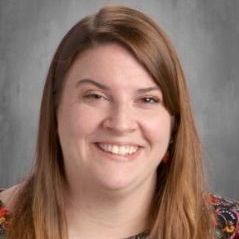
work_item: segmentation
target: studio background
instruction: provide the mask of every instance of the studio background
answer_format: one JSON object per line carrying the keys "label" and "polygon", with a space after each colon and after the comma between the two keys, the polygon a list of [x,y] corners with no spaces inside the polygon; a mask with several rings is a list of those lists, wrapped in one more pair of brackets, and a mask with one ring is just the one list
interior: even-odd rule
{"label": "studio background", "polygon": [[20,0],[0,0],[0,187],[8,187],[20,181],[32,166],[33,162],[41,95],[49,64],[56,48],[64,34],[80,19],[87,14],[94,12],[104,5],[109,4],[121,4],[133,7],[143,11],[159,23],[169,36],[177,49],[185,71],[191,95],[194,113],[204,149],[205,166],[208,180],[211,191],[230,198],[239,199],[239,165],[238,161],[239,149],[239,14],[239,0],[151,0],[119,1],[90,0],[86,1],[80,0]]}

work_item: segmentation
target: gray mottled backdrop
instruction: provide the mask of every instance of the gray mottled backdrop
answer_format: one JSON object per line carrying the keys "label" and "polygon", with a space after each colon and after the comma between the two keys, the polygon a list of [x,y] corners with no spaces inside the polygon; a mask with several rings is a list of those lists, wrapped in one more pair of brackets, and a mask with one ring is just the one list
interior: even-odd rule
{"label": "gray mottled backdrop", "polygon": [[205,161],[210,189],[215,192],[238,200],[239,194],[238,158],[239,152],[239,42],[239,0],[159,0],[109,1],[99,0],[95,1],[71,0],[0,0],[0,187],[7,187],[19,181],[28,171],[31,167],[33,158],[39,107],[43,84],[52,55],[59,41],[72,25],[86,14],[93,12],[105,4],[122,4],[138,8],[154,18],[166,31],[174,43],[180,55],[187,77],[198,127],[204,147]]}

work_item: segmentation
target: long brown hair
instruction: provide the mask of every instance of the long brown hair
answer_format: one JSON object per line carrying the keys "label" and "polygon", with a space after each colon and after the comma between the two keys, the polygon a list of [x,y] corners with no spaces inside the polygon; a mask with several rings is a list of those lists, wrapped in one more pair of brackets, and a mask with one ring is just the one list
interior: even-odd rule
{"label": "long brown hair", "polygon": [[207,190],[205,186],[200,145],[192,114],[188,92],[181,64],[173,47],[163,30],[144,14],[136,10],[120,6],[103,7],[96,15],[87,16],[79,22],[65,35],[56,52],[51,63],[44,89],[42,99],[36,153],[36,162],[33,172],[22,188],[18,195],[8,237],[10,239],[50,239],[54,238],[67,239],[67,225],[64,213],[63,187],[67,182],[64,170],[64,162],[57,133],[57,127],[56,110],[60,100],[66,74],[77,56],[86,50],[95,46],[114,42],[123,46],[131,52],[141,65],[145,68],[162,90],[166,107],[174,119],[174,127],[171,142],[168,149],[168,160],[160,164],[157,171],[158,175],[158,180],[154,199],[152,203],[152,221],[150,231],[150,238],[173,239],[203,239],[210,238],[212,229],[209,210],[206,201]]}

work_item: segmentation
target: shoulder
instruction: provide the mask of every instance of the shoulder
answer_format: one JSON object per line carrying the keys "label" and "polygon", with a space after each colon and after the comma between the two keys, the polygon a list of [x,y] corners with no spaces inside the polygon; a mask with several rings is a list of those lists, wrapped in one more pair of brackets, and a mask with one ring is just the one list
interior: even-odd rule
{"label": "shoulder", "polygon": [[209,194],[208,200],[209,202],[210,207],[213,209],[215,217],[215,238],[218,239],[239,239],[239,203],[238,201],[226,199],[220,196],[212,194]]}
{"label": "shoulder", "polygon": [[11,205],[11,199],[13,196],[13,195],[17,188],[15,187],[17,186],[14,186],[10,188],[5,190],[1,189],[0,190],[0,237],[1,239],[3,235],[4,236],[9,224],[10,214],[9,206]]}
{"label": "shoulder", "polygon": [[13,186],[7,189],[1,189],[0,187],[0,239],[5,238],[5,235],[8,228],[11,216],[11,213],[13,209],[15,200],[17,195],[19,191],[22,187],[24,183],[22,183]]}
{"label": "shoulder", "polygon": [[21,184],[16,184],[18,185],[15,185],[7,189],[0,189],[0,200],[3,206],[4,204],[5,206],[6,207],[11,209],[14,201],[14,199],[17,194],[17,193],[21,187]]}

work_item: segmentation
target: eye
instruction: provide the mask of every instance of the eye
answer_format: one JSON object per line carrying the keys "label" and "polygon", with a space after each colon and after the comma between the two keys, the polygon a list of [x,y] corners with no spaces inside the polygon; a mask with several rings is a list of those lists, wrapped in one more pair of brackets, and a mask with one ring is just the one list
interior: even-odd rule
{"label": "eye", "polygon": [[84,98],[94,100],[104,99],[108,100],[106,97],[96,93],[90,93],[88,94],[83,96]]}
{"label": "eye", "polygon": [[144,97],[140,99],[143,101],[143,103],[152,104],[160,103],[160,99],[156,97],[148,96],[149,97]]}
{"label": "eye", "polygon": [[88,94],[83,97],[85,98],[89,98],[98,99],[102,98],[102,96],[98,94],[92,93],[90,94]]}

